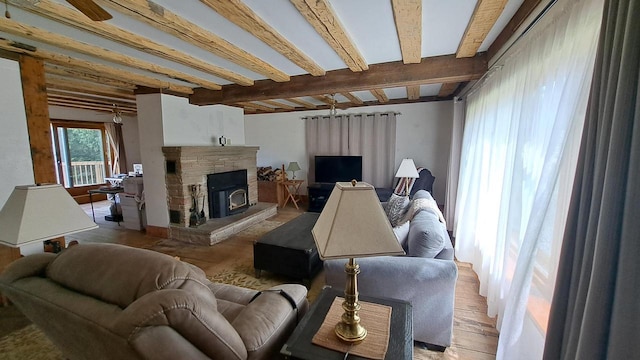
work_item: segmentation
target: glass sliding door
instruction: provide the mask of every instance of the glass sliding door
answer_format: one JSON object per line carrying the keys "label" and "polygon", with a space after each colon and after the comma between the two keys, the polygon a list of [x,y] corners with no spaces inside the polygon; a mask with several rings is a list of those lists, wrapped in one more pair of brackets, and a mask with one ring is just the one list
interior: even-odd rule
{"label": "glass sliding door", "polygon": [[103,124],[93,124],[69,122],[52,122],[52,132],[58,182],[68,188],[87,186],[105,183],[107,156],[105,149],[105,133]]}

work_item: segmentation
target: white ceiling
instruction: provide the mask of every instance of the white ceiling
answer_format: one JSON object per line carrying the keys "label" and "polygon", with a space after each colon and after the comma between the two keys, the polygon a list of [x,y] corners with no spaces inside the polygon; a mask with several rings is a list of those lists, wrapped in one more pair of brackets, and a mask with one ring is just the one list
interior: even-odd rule
{"label": "white ceiling", "polygon": [[[390,0],[328,0],[348,35],[369,65],[403,60]],[[241,0],[261,18],[326,71],[345,69],[347,65],[296,8],[289,0]],[[307,72],[266,44],[197,0],[154,0],[155,3],[231,43],[291,76],[303,75]],[[476,0],[422,0],[422,41],[421,56],[425,58],[443,55],[455,54],[476,6]],[[31,0],[9,0],[9,9],[12,21],[33,26],[89,44],[157,64],[223,85],[233,84],[228,80],[125,46],[121,44],[36,15],[11,5],[35,1]],[[114,18],[106,22],[197,58],[255,80],[264,80],[266,76],[254,72],[158,29],[122,14],[108,6],[101,0],[96,2],[103,6]],[[166,76],[109,62],[93,56],[82,54],[33,40],[28,37],[0,31],[0,37],[34,46],[38,48],[105,65],[182,85],[197,87],[190,83],[173,79]],[[503,11],[479,48],[479,52],[486,51],[520,6],[524,0],[508,0]],[[408,97],[406,87],[384,88],[384,93],[391,99],[402,99]],[[420,96],[437,96],[440,84],[420,85]],[[377,100],[369,91],[356,91],[351,93],[366,102]],[[299,99],[320,105],[324,103],[302,95]],[[50,0],[60,5],[71,7],[65,0]],[[336,94],[338,102],[348,102],[346,98]]]}

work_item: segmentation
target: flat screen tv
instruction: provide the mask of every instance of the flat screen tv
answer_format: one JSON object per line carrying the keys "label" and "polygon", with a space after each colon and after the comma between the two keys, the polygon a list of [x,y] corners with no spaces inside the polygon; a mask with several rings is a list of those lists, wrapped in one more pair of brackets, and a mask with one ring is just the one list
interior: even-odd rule
{"label": "flat screen tv", "polygon": [[315,183],[324,183],[347,182],[353,180],[362,181],[362,156],[315,156]]}

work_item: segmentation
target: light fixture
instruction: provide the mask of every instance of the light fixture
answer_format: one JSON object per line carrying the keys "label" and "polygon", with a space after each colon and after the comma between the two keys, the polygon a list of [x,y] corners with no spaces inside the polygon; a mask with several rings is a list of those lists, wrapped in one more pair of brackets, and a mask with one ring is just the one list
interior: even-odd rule
{"label": "light fixture", "polygon": [[290,162],[287,168],[287,171],[291,171],[292,173],[292,179],[295,179],[295,171],[301,170],[297,162]]}
{"label": "light fixture", "polygon": [[419,176],[414,161],[411,159],[403,159],[397,172],[395,176],[399,178],[404,178],[405,184],[405,195],[409,196],[409,178],[418,178]]}
{"label": "light fixture", "polygon": [[336,103],[337,103],[335,99],[335,94],[331,94],[331,100],[329,116],[333,116],[337,115]]}
{"label": "light fixture", "polygon": [[38,185],[16,186],[0,211],[0,243],[12,247],[19,247],[29,244],[56,238],[83,231],[99,228],[61,185],[55,184],[53,185]]}
{"label": "light fixture", "polygon": [[112,110],[114,114],[113,117],[113,122],[117,124],[121,124],[123,121],[121,112],[117,105],[118,104],[113,104],[113,110]]}
{"label": "light fixture", "polygon": [[405,254],[393,232],[391,226],[372,185],[352,180],[351,183],[337,182],[324,208],[312,230],[313,236],[321,259],[328,259],[349,258],[345,268],[347,275],[347,281],[345,287],[345,299],[341,307],[345,310],[340,322],[335,327],[335,334],[341,339],[351,343],[361,341],[366,337],[367,331],[360,323],[357,281],[357,274],[361,271],[354,258],[387,255],[400,255]]}

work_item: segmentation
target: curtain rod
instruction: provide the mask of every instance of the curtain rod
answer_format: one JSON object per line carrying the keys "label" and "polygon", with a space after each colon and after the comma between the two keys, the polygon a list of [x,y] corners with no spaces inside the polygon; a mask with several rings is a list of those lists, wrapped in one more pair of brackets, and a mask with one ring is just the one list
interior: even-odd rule
{"label": "curtain rod", "polygon": [[[362,115],[374,115],[377,113],[373,112],[375,113],[348,113],[332,115],[327,114],[325,115],[313,115],[303,116],[299,118],[303,120],[310,117],[329,117],[333,116],[334,117],[341,116]],[[396,115],[402,115],[402,113],[400,112],[388,111],[390,112],[376,112],[382,114],[388,113],[392,113]]]}

